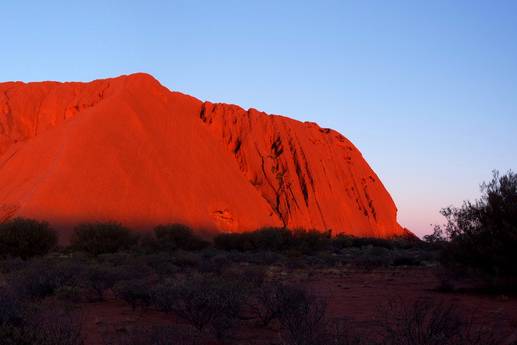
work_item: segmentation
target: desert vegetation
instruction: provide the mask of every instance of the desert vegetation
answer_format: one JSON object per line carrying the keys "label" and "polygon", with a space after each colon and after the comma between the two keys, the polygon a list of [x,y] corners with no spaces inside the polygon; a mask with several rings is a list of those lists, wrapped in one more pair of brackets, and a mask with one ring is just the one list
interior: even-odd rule
{"label": "desert vegetation", "polygon": [[16,218],[0,225],[0,256],[5,257],[19,257],[25,259],[37,256],[45,255],[56,247],[58,238],[56,233],[49,227],[48,223],[30,219]]}
{"label": "desert vegetation", "polygon": [[[150,233],[140,234],[115,223],[94,223],[77,225],[68,247],[57,247],[57,237],[48,224],[27,219],[16,219],[0,225],[0,244],[2,248],[0,264],[0,344],[179,344],[378,345],[453,345],[481,345],[512,344],[517,322],[517,315],[505,316],[479,313],[458,299],[458,291],[467,299],[515,306],[516,244],[517,177],[512,172],[502,176],[495,174],[490,182],[483,185],[481,199],[458,208],[449,207],[442,211],[448,222],[422,241],[413,237],[385,239],[363,238],[312,231],[267,228],[240,234],[221,234],[211,239],[201,238],[190,228],[181,224],[159,225]],[[355,304],[353,298],[358,294],[368,295],[368,289],[377,288],[377,293],[409,275],[414,275],[419,294],[413,293],[408,286],[398,286],[390,298],[370,295],[374,308]],[[104,308],[116,308],[125,315],[125,321],[111,328],[99,321],[92,321],[91,308],[96,314]],[[478,299],[480,285],[488,295]],[[359,323],[357,315],[367,313]],[[409,290],[410,295],[396,295]]]}
{"label": "desert vegetation", "polygon": [[465,201],[461,207],[449,207],[442,209],[441,213],[446,219],[446,225],[435,227],[434,233],[424,238],[431,244],[441,249],[440,261],[444,270],[444,288],[455,289],[455,285],[461,286],[468,282],[468,287],[492,291],[513,292],[517,291],[517,224],[517,175],[512,172],[502,175],[495,171],[491,180],[481,185],[481,198],[474,201]]}

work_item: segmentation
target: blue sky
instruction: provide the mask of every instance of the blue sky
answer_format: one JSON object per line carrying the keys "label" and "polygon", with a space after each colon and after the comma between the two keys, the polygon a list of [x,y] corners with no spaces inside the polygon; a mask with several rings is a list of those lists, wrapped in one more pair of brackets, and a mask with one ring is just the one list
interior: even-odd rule
{"label": "blue sky", "polygon": [[299,119],[314,121],[325,127],[335,128],[355,143],[390,191],[398,206],[400,222],[421,235],[431,231],[430,223],[442,223],[439,208],[479,196],[479,183],[490,178],[492,169],[517,171],[517,1],[439,1],[325,1],[195,1],[20,1],[2,1],[0,5],[0,30],[2,34],[0,57],[0,80],[37,81],[41,80],[84,81],[140,71],[151,73],[167,87],[207,100],[233,103]]}

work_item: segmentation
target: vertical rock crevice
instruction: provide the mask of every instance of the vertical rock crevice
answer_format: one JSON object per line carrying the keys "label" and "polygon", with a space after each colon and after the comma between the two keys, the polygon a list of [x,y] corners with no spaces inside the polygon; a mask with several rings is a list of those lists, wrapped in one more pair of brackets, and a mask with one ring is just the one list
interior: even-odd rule
{"label": "vertical rock crevice", "polygon": [[[396,219],[396,211],[391,214],[384,212],[390,219],[381,219],[375,205],[386,203],[385,207],[394,209],[391,199],[382,186],[371,182],[373,173],[360,154],[345,137],[333,130],[320,127],[312,123],[303,123],[275,115],[270,116],[252,109],[246,111],[238,106],[205,102],[201,108],[199,117],[222,143],[237,162],[241,172],[259,193],[286,227],[310,227],[322,230],[331,230],[335,233],[351,230],[370,228],[368,235],[375,236],[377,227],[381,228],[385,224],[394,224],[394,231],[400,231]],[[310,162],[318,162],[315,166]]]}

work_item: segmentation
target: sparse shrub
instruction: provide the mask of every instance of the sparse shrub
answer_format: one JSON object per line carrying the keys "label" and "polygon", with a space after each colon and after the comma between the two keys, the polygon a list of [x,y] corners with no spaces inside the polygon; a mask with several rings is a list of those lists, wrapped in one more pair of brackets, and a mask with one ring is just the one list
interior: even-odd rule
{"label": "sparse shrub", "polygon": [[81,320],[79,316],[66,311],[59,307],[51,306],[51,307],[39,310],[32,315],[24,328],[24,339],[28,344],[35,345],[82,345],[84,342],[81,332]]}
{"label": "sparse shrub", "polygon": [[446,225],[436,231],[443,231],[445,237],[449,239],[449,243],[445,246],[441,260],[444,266],[450,269],[469,274],[483,280],[491,286],[498,288],[517,288],[517,253],[515,249],[517,245],[517,174],[509,172],[501,177],[498,172],[494,172],[493,178],[490,182],[482,184],[481,189],[482,195],[480,199],[473,202],[465,202],[461,208],[448,207],[441,211],[447,220]]}
{"label": "sparse shrub", "polygon": [[135,251],[142,254],[150,254],[155,253],[160,250],[158,241],[154,233],[155,232],[148,233],[150,232],[144,232],[146,233],[141,233],[138,238],[137,244],[135,247]]}
{"label": "sparse shrub", "polygon": [[26,261],[18,257],[9,257],[0,261],[0,273],[5,274],[9,274],[16,271],[23,269],[26,265]]}
{"label": "sparse shrub", "polygon": [[218,275],[222,274],[223,270],[229,266],[230,262],[225,256],[220,255],[210,258],[205,258],[200,261],[198,269],[200,273],[213,273]]}
{"label": "sparse shrub", "polygon": [[283,329],[281,336],[284,345],[313,345],[326,344],[324,340],[328,337],[327,328],[327,321],[325,317],[326,307],[326,302],[308,293],[302,289],[291,286],[285,286],[280,292],[280,301],[283,306],[279,317],[279,321]]}
{"label": "sparse shrub", "polygon": [[263,228],[253,232],[247,233],[250,242],[251,250],[260,250],[279,251],[284,250],[288,247],[292,237],[292,233],[288,229],[276,228]]}
{"label": "sparse shrub", "polygon": [[389,266],[391,264],[391,260],[390,251],[383,247],[364,247],[366,248],[361,248],[357,254],[351,258],[351,262],[356,266],[367,271],[381,267]]}
{"label": "sparse shrub", "polygon": [[380,335],[381,340],[378,345],[496,345],[501,343],[486,325],[477,325],[473,327],[472,321],[466,321],[461,315],[454,304],[440,302],[436,303],[425,299],[419,299],[412,303],[397,299],[388,302],[381,310],[379,314],[378,324],[382,327]]}
{"label": "sparse shrub", "polygon": [[265,228],[254,231],[242,233],[227,233],[218,235],[214,239],[214,246],[218,249],[229,251],[247,252],[252,251],[257,253],[264,252],[281,252],[290,257],[299,257],[318,254],[322,252],[338,252],[341,250],[349,248],[378,247],[388,249],[398,249],[423,248],[423,242],[414,236],[402,236],[386,239],[382,238],[358,237],[341,234],[335,237],[331,237],[331,231],[323,231],[298,229],[292,230],[281,228]]}
{"label": "sparse shrub", "polygon": [[75,303],[86,302],[95,299],[91,297],[90,291],[82,287],[75,285],[66,285],[55,289],[54,293],[58,300]]}
{"label": "sparse shrub", "polygon": [[328,252],[321,252],[318,256],[314,256],[309,259],[308,257],[308,260],[309,264],[313,265],[326,266],[335,266],[339,264],[340,263],[340,259],[336,254]]}
{"label": "sparse shrub", "polygon": [[282,291],[284,287],[283,285],[277,282],[267,282],[258,287],[253,295],[249,305],[254,316],[258,319],[261,326],[266,327],[274,320],[279,318],[284,309],[284,303],[282,299],[283,294]]}
{"label": "sparse shrub", "polygon": [[123,300],[131,305],[132,309],[135,310],[138,305],[145,306],[150,306],[151,297],[149,283],[146,279],[132,279],[119,282],[113,286],[113,291],[116,297]]}
{"label": "sparse shrub", "polygon": [[313,345],[359,345],[365,344],[373,345],[370,343],[362,340],[362,337],[357,336],[353,330],[352,326],[349,323],[342,319],[334,319],[327,323],[327,333],[324,337],[320,338],[320,341]]}
{"label": "sparse shrub", "polygon": [[343,234],[339,234],[333,238],[332,239],[332,246],[336,249],[340,249],[353,247],[354,243],[354,237],[352,236],[347,235]]}
{"label": "sparse shrub", "polygon": [[213,238],[214,246],[218,249],[229,251],[235,250],[240,251],[255,250],[253,243],[251,242],[251,238],[249,234],[245,233],[222,233]]}
{"label": "sparse shrub", "polygon": [[201,345],[203,344],[199,338],[189,326],[174,324],[176,325],[157,325],[150,327],[138,327],[129,331],[127,334],[119,335],[118,339],[109,343],[111,345],[172,345],[170,344],[179,345]]}
{"label": "sparse shrub", "polygon": [[174,263],[173,257],[167,253],[157,253],[155,254],[150,254],[143,257],[145,264],[153,270],[156,274],[161,275],[169,276],[173,275],[179,271],[179,267],[176,265]]}
{"label": "sparse shrub", "polygon": [[223,276],[223,278],[228,277],[231,281],[238,282],[242,285],[243,289],[247,285],[251,289],[259,287],[265,282],[266,276],[266,271],[264,267],[250,266],[252,267],[240,267],[235,270],[229,272],[231,273]]}
{"label": "sparse shrub", "polygon": [[155,288],[152,295],[152,303],[159,309],[163,311],[170,311],[193,326],[199,331],[210,329],[217,339],[222,339],[228,335],[234,327],[238,319],[244,297],[242,289],[233,282],[213,277],[199,277],[195,276],[180,282],[164,284]]}
{"label": "sparse shrub", "polygon": [[264,228],[252,232],[236,233],[227,233],[218,235],[214,239],[214,244],[216,248],[224,250],[250,251],[257,250],[265,250],[278,251],[286,249],[291,238],[291,234],[289,230],[281,228]]}
{"label": "sparse shrub", "polygon": [[0,344],[4,345],[16,345],[19,343],[23,344],[23,326],[26,315],[25,308],[20,301],[15,293],[10,289],[4,287],[0,289]]}
{"label": "sparse shrub", "polygon": [[301,288],[277,282],[266,282],[255,290],[249,302],[249,306],[252,313],[258,320],[261,327],[267,327],[272,321],[277,320],[282,327],[282,338],[283,344],[289,345],[322,344],[330,344],[330,334],[325,316],[326,308],[326,304],[324,300],[318,298]]}
{"label": "sparse shrub", "polygon": [[321,251],[328,248],[331,242],[331,231],[322,232],[313,230],[308,230],[298,229],[293,231],[292,231],[291,235],[290,248],[295,248],[304,254],[310,254]]}
{"label": "sparse shrub", "polygon": [[406,252],[403,253],[399,252],[397,253],[396,253],[393,259],[392,264],[394,266],[417,266],[421,265],[421,261],[418,256],[414,253],[410,253]]}
{"label": "sparse shrub", "polygon": [[281,254],[269,251],[245,252],[241,252],[233,251],[226,253],[227,257],[231,262],[236,263],[248,263],[268,266],[276,264],[280,262],[286,258]]}
{"label": "sparse shrub", "polygon": [[169,281],[166,281],[155,286],[150,292],[150,304],[160,311],[167,312],[172,312],[177,302],[178,297],[177,290],[177,285]]}
{"label": "sparse shrub", "polygon": [[209,243],[195,235],[190,227],[180,224],[172,224],[168,225],[160,225],[154,228],[154,232],[157,242],[157,246],[159,250],[172,251],[179,249],[186,250],[200,250],[207,247]]}
{"label": "sparse shrub", "polygon": [[434,226],[433,233],[424,236],[424,241],[429,245],[435,248],[443,249],[446,245],[448,241],[448,240],[447,236],[443,228],[439,226]]}
{"label": "sparse shrub", "polygon": [[177,250],[172,257],[172,262],[178,267],[184,268],[191,267],[197,267],[200,265],[201,261],[201,257],[195,253],[181,250]]}
{"label": "sparse shrub", "polygon": [[37,261],[29,262],[25,268],[14,272],[8,276],[8,282],[19,295],[29,299],[41,299],[54,294],[58,290],[66,286],[72,286],[76,283],[76,278],[81,274],[83,267],[78,263],[66,261],[42,259]]}
{"label": "sparse shrub", "polygon": [[[88,298],[92,301],[100,301],[104,300],[104,292],[108,289],[110,289],[119,281],[130,279],[131,272],[121,270],[116,267],[108,266],[109,265],[91,264],[78,276],[78,286],[94,293]],[[138,271],[134,271],[133,274],[138,274]]]}
{"label": "sparse shrub", "polygon": [[18,325],[23,321],[24,311],[23,307],[17,295],[12,291],[14,290],[4,287],[0,288],[0,325],[10,324],[11,325]]}
{"label": "sparse shrub", "polygon": [[105,223],[86,223],[78,225],[74,230],[71,241],[71,247],[73,250],[82,251],[95,255],[110,253],[114,253],[123,250],[127,250],[136,244],[138,240],[138,236],[120,224],[112,222]]}
{"label": "sparse shrub", "polygon": [[391,248],[391,245],[388,240],[383,239],[379,238],[363,237],[358,237],[350,235],[342,234],[338,234],[333,240],[333,245],[340,249],[344,248],[357,247],[373,246],[378,247]]}
{"label": "sparse shrub", "polygon": [[216,248],[229,251],[231,250],[242,251],[271,251],[275,252],[284,251],[297,251],[305,254],[309,254],[327,248],[330,241],[330,232],[323,232],[311,230],[291,230],[283,228],[264,228],[252,232],[220,234],[214,238],[214,244]]}
{"label": "sparse shrub", "polygon": [[23,218],[15,218],[0,225],[0,256],[9,256],[20,257],[24,259],[47,254],[57,245],[57,235],[49,226],[47,222],[39,222],[35,220]]}
{"label": "sparse shrub", "polygon": [[141,257],[131,252],[114,252],[112,253],[106,253],[97,255],[94,260],[90,260],[90,262],[96,262],[100,264],[104,264],[114,266],[119,266],[137,263]]}
{"label": "sparse shrub", "polygon": [[0,288],[0,344],[5,345],[82,345],[83,343],[80,330],[80,324],[76,316],[66,312],[58,306],[53,305],[39,308],[22,301],[12,289]]}
{"label": "sparse shrub", "polygon": [[332,239],[332,244],[335,249],[340,249],[356,247],[356,248],[367,247],[379,247],[387,249],[400,249],[419,248],[423,248],[424,244],[421,240],[414,236],[397,236],[389,238],[365,237],[358,237],[344,234],[340,234]]}

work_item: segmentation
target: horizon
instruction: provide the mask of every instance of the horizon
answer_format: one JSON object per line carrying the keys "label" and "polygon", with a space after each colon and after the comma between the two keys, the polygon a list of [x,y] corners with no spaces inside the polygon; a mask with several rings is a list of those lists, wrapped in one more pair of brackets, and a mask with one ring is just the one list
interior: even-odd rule
{"label": "horizon", "polygon": [[517,4],[509,1],[471,3],[467,1],[423,3],[394,2],[391,6],[337,1],[313,2],[299,6],[289,1],[282,4],[267,2],[240,4],[230,0],[216,5],[206,2],[174,2],[152,1],[145,5],[131,2],[72,4],[62,1],[1,4],[2,24],[9,50],[0,57],[0,81],[87,81],[140,72],[151,74],[165,87],[203,100],[236,104],[246,109],[252,108],[335,129],[352,141],[384,184],[397,205],[399,223],[420,236],[433,232],[431,224],[441,224],[440,208],[478,198],[480,184],[490,179],[492,170],[517,170],[517,98],[517,23],[513,17]]}

